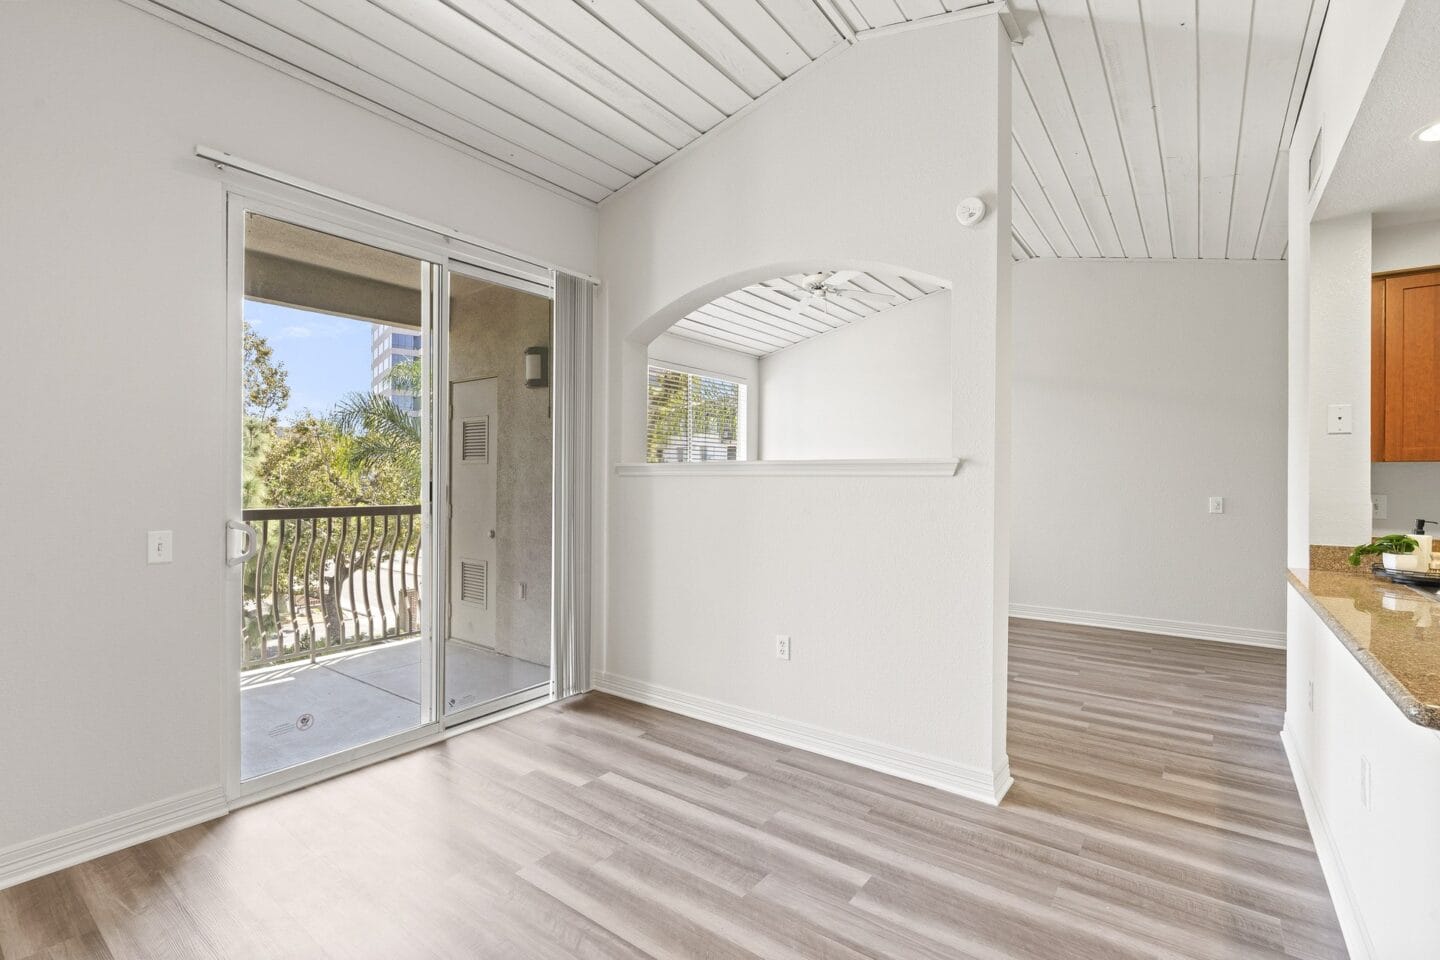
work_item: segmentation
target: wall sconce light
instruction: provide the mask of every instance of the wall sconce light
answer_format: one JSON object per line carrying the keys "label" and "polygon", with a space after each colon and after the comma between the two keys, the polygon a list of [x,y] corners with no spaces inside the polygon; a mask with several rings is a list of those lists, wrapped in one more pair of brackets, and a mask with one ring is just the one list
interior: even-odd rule
{"label": "wall sconce light", "polygon": [[528,347],[524,352],[524,368],[525,386],[530,387],[548,387],[548,349],[543,346]]}

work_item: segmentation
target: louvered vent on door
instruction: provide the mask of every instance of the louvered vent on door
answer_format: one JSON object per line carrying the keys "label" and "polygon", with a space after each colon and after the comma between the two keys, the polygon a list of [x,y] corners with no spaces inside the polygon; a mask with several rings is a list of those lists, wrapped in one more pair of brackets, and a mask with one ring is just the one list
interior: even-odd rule
{"label": "louvered vent on door", "polygon": [[490,441],[489,416],[463,420],[462,425],[462,460],[470,462],[489,463],[489,445]]}
{"label": "louvered vent on door", "polygon": [[461,579],[460,600],[484,607],[488,607],[488,561],[461,560]]}

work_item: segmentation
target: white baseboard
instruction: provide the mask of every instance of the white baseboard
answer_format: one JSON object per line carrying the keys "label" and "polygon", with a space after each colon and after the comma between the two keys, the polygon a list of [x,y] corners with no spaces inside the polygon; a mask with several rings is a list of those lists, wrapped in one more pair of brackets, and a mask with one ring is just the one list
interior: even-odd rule
{"label": "white baseboard", "polygon": [[0,890],[223,815],[228,812],[224,791],[217,787],[184,794],[0,850]]}
{"label": "white baseboard", "polygon": [[1313,841],[1351,960],[1372,960],[1374,950],[1337,847],[1331,834],[1318,799],[1313,792],[1307,773],[1291,738],[1287,726],[1281,730],[1281,739]]}
{"label": "white baseboard", "polygon": [[1283,631],[1277,631],[1094,612],[1027,604],[1011,603],[1010,616],[1019,618],[1190,638],[1244,645],[1285,649],[1285,635]]}
{"label": "white baseboard", "polygon": [[837,732],[760,711],[729,705],[712,699],[608,673],[597,673],[593,679],[593,689],[789,746],[795,747],[993,805],[998,804],[1013,782],[1007,759],[1000,770],[995,772]]}

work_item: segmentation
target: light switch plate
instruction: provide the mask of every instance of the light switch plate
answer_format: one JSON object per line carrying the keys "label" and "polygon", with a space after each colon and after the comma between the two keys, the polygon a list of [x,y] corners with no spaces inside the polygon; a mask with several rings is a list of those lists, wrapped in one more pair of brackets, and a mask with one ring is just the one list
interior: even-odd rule
{"label": "light switch plate", "polygon": [[1387,495],[1381,494],[1371,494],[1372,512],[1372,519],[1383,520],[1388,518],[1388,499]]}
{"label": "light switch plate", "polygon": [[149,531],[147,535],[147,563],[152,564],[169,563],[173,561],[173,532],[168,530],[160,530],[158,531]]}
{"label": "light switch plate", "polygon": [[1211,514],[1223,514],[1225,509],[1224,498],[1219,496],[1211,496],[1208,501],[1208,512]]}
{"label": "light switch plate", "polygon": [[1334,435],[1353,433],[1352,404],[1329,404],[1327,410],[1327,433]]}

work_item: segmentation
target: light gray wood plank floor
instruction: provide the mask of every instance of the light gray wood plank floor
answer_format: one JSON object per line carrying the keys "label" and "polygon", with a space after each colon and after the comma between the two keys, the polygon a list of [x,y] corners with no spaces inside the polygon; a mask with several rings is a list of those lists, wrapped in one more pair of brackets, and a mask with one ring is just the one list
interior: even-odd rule
{"label": "light gray wood plank floor", "polygon": [[1010,750],[1016,785],[999,809],[610,697],[594,694],[530,713],[0,893],[0,958],[99,958],[668,958],[1048,960],[1338,958],[1346,953],[1278,738],[1283,702],[1282,652],[1016,620],[1011,629]]}

